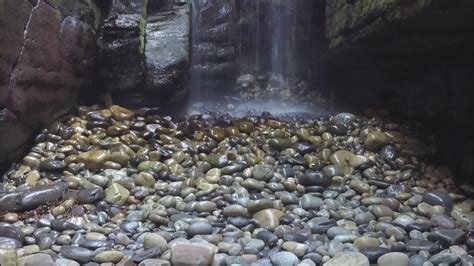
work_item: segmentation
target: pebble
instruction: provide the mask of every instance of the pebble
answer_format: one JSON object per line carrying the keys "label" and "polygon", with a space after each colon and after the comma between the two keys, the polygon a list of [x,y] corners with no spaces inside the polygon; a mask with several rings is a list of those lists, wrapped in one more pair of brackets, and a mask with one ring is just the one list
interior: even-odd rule
{"label": "pebble", "polygon": [[377,263],[378,266],[406,266],[410,265],[409,257],[405,254],[400,252],[393,252],[385,254],[378,258]]}
{"label": "pebble", "polygon": [[[28,155],[3,176],[5,189],[0,192],[0,264],[39,262],[54,265],[258,265],[415,265],[460,264],[471,265],[474,246],[472,202],[454,183],[450,169],[437,166],[431,161],[432,143],[415,135],[409,124],[390,123],[386,118],[363,116],[345,113],[325,118],[284,121],[267,113],[236,118],[211,112],[189,116],[184,121],[174,121],[169,117],[161,117],[155,109],[131,110],[115,105],[105,109],[97,106],[79,108],[78,115],[43,130]],[[250,88],[267,80],[259,78],[245,85]],[[289,89],[284,94],[296,96],[296,92]]]}
{"label": "pebble", "polygon": [[323,264],[325,266],[338,266],[342,265],[351,266],[368,266],[370,265],[369,261],[362,253],[356,252],[344,252],[338,254],[328,261]]}
{"label": "pebble", "polygon": [[214,259],[215,251],[211,247],[204,245],[195,244],[180,242],[176,242],[171,247],[171,261],[172,265],[211,265]]}

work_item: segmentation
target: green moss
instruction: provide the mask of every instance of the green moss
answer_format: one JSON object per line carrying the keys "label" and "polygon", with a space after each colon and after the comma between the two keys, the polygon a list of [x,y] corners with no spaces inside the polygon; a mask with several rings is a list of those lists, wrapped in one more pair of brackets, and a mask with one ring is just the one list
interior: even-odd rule
{"label": "green moss", "polygon": [[139,51],[142,55],[143,54],[145,46],[145,42],[146,26],[146,19],[143,17],[140,18],[139,27],[140,32],[139,39]]}

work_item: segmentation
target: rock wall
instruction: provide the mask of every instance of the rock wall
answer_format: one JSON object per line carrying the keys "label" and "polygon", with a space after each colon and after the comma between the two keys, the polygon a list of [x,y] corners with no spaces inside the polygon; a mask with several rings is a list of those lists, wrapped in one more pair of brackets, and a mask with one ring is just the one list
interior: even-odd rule
{"label": "rock wall", "polygon": [[326,1],[326,49],[318,63],[317,86],[323,89],[336,103],[345,107],[352,106],[359,109],[370,107],[382,108],[389,111],[393,114],[412,118],[425,124],[437,136],[440,159],[449,162],[459,176],[465,177],[474,175],[473,132],[472,120],[474,113],[472,99],[474,99],[473,82],[474,29],[472,17],[474,6],[473,1],[421,0],[349,0]]}
{"label": "rock wall", "polygon": [[176,105],[184,101],[187,91],[188,84],[187,80],[189,67],[190,5],[186,3],[181,4],[166,0],[114,0],[101,30],[101,34],[98,40],[99,51],[97,87],[111,95],[114,102],[128,107]]}
{"label": "rock wall", "polygon": [[92,0],[82,0],[78,1],[68,0],[40,0],[36,1],[20,0],[0,0],[0,82],[0,148],[0,166],[18,153],[22,153],[21,147],[40,126],[47,124],[68,113],[74,105],[77,97],[79,88],[88,86],[92,79],[92,73],[95,56],[95,34],[100,18],[100,10]]}

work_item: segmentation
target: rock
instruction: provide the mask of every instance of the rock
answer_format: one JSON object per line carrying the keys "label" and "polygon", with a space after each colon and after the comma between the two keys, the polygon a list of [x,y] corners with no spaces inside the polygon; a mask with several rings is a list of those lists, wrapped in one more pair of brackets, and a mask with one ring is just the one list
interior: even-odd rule
{"label": "rock", "polygon": [[264,241],[267,246],[272,247],[276,244],[278,240],[278,236],[273,233],[266,230],[262,230],[257,233],[257,238],[263,241]]}
{"label": "rock", "polygon": [[247,208],[244,207],[239,205],[229,205],[223,209],[223,212],[224,216],[233,217],[249,217]]}
{"label": "rock", "polygon": [[434,255],[429,258],[429,261],[433,263],[435,265],[445,264],[446,265],[451,265],[459,261],[459,257],[455,254],[454,254],[447,252],[441,252],[439,253]]}
{"label": "rock", "polygon": [[38,254],[29,255],[24,257],[18,258],[17,263],[17,265],[26,266],[31,266],[38,265],[38,262],[40,265],[49,266],[55,266],[55,263],[52,258],[49,254],[42,253],[38,253]]}
{"label": "rock", "polygon": [[65,167],[66,166],[64,162],[57,160],[49,160],[49,159],[41,162],[39,166],[40,170],[44,171],[57,172],[61,172]]}
{"label": "rock", "polygon": [[358,238],[353,242],[354,246],[355,246],[360,249],[365,248],[378,247],[380,244],[378,240],[374,238],[363,236]]}
{"label": "rock", "polygon": [[391,145],[386,145],[385,147],[384,145],[380,151],[380,154],[382,158],[388,161],[392,161],[396,159],[397,155],[397,151],[395,147]]}
{"label": "rock", "polygon": [[361,194],[364,193],[366,193],[370,191],[370,185],[362,180],[354,179],[350,181],[349,186],[356,191]]}
{"label": "rock", "polygon": [[211,265],[215,254],[214,251],[211,247],[204,245],[187,243],[181,242],[176,242],[171,247],[171,261],[172,265],[182,266],[195,265]]}
{"label": "rock", "polygon": [[168,249],[168,244],[166,240],[160,235],[155,233],[147,233],[144,239],[144,240],[143,244],[145,249],[150,249],[155,247],[159,247],[162,253]]}
{"label": "rock", "polygon": [[465,241],[466,234],[467,233],[460,229],[439,229],[432,232],[428,235],[428,240],[435,242],[437,242],[445,246],[448,246],[457,245]]}
{"label": "rock", "polygon": [[15,248],[9,248],[5,247],[5,249],[1,248],[0,249],[0,265],[11,266],[16,266],[17,264],[17,254]]}
{"label": "rock", "polygon": [[161,259],[146,259],[139,263],[138,266],[171,266],[171,263],[169,261]]}
{"label": "rock", "polygon": [[374,152],[378,151],[381,147],[390,143],[390,139],[385,133],[377,131],[373,131],[368,134],[364,144],[367,150],[374,151]]}
{"label": "rock", "polygon": [[393,210],[386,206],[382,205],[373,205],[368,208],[373,215],[378,218],[383,217],[393,217],[394,214]]}
{"label": "rock", "polygon": [[77,196],[77,201],[82,204],[93,204],[98,202],[104,199],[106,195],[104,189],[103,189],[99,187],[95,188],[86,189],[79,191],[79,192]]}
{"label": "rock", "polygon": [[190,236],[199,235],[211,234],[213,229],[211,225],[207,222],[199,221],[195,222],[192,222],[191,224],[186,231]]}
{"label": "rock", "polygon": [[265,209],[254,214],[253,217],[259,223],[262,228],[271,229],[273,229],[280,225],[280,218],[285,214],[279,210],[275,209]]}
{"label": "rock", "polygon": [[258,164],[260,165],[255,165],[252,172],[252,177],[257,180],[262,181],[267,181],[272,177],[274,172],[272,167],[268,165],[262,165]]}
{"label": "rock", "polygon": [[297,265],[299,261],[298,258],[293,253],[285,251],[281,251],[283,252],[278,252],[271,255],[270,258],[271,261],[273,265],[278,266]]}
{"label": "rock", "polygon": [[319,209],[324,203],[322,199],[318,197],[313,196],[309,194],[306,194],[301,197],[301,207],[306,210],[319,210]]}
{"label": "rock", "polygon": [[298,183],[304,186],[329,186],[332,180],[332,178],[328,176],[323,174],[323,173],[316,172],[314,173],[313,173],[301,175],[297,177],[298,181]]}
{"label": "rock", "polygon": [[411,239],[413,240],[409,240],[406,244],[406,248],[408,251],[412,251],[416,252],[421,251],[428,251],[431,253],[436,251],[440,248],[439,247],[436,243],[434,243],[426,240],[418,239]]}
{"label": "rock", "polygon": [[335,124],[338,124],[347,125],[356,120],[356,116],[354,114],[348,113],[339,113],[332,117],[330,121]]}
{"label": "rock", "polygon": [[122,253],[123,252],[111,250],[109,251],[103,251],[99,253],[95,256],[94,260],[99,263],[117,263],[121,261],[124,256]]}
{"label": "rock", "polygon": [[354,266],[368,266],[370,265],[369,261],[362,253],[356,252],[344,252],[335,256],[335,257],[323,264],[325,266],[337,266],[341,265]]}
{"label": "rock", "polygon": [[158,246],[147,249],[136,253],[131,259],[134,262],[140,262],[147,259],[159,257],[161,255],[161,251],[159,246]]}
{"label": "rock", "polygon": [[109,160],[110,160],[110,155],[107,151],[101,150],[93,150],[95,151],[91,151],[80,153],[77,158],[79,162],[81,162],[85,164],[87,168],[96,169],[102,168],[103,167],[105,162]]}
{"label": "rock", "polygon": [[452,209],[453,205],[453,200],[449,195],[448,193],[440,191],[427,191],[423,193],[422,198],[423,196],[423,201],[431,205],[439,205],[444,207],[448,209]]}
{"label": "rock", "polygon": [[76,231],[81,229],[81,227],[75,224],[60,220],[55,219],[51,221],[51,228],[57,231],[61,232],[67,230],[71,230]]}
{"label": "rock", "polygon": [[22,243],[19,241],[15,239],[6,237],[0,237],[0,245],[2,248],[3,249],[17,249],[22,247]]}
{"label": "rock", "polygon": [[90,262],[94,256],[94,252],[88,249],[82,247],[70,246],[63,246],[61,249],[61,253],[65,258],[77,261],[77,262],[84,263]]}
{"label": "rock", "polygon": [[187,80],[187,71],[189,70],[190,56],[189,51],[190,17],[190,4],[180,6],[174,6],[172,12],[162,12],[155,14],[151,14],[147,17],[145,53],[145,68],[146,72],[145,79],[145,92],[151,95],[184,96],[186,92]]}
{"label": "rock", "polygon": [[130,194],[128,190],[122,186],[116,183],[114,183],[108,187],[105,191],[106,195],[105,200],[113,204],[123,205],[127,200],[129,195]]}
{"label": "rock", "polygon": [[140,186],[143,186],[153,188],[153,187],[155,183],[156,182],[154,178],[150,173],[146,172],[142,172],[140,173],[139,173],[135,180],[135,183]]}
{"label": "rock", "polygon": [[308,249],[308,246],[304,244],[299,243],[292,241],[287,241],[282,244],[282,249],[286,251],[292,252],[294,254],[298,257],[303,257],[306,253]]}
{"label": "rock", "polygon": [[11,224],[0,222],[0,237],[2,237],[14,239],[20,241],[18,242],[23,242],[24,237],[24,233]]}
{"label": "rock", "polygon": [[24,211],[31,210],[44,204],[57,201],[57,200],[61,199],[66,189],[65,183],[59,183],[54,185],[37,187],[17,192],[8,193],[0,197],[0,211],[15,211],[20,210]]}
{"label": "rock", "polygon": [[410,265],[409,263],[409,259],[408,255],[405,254],[400,252],[393,252],[385,254],[378,258],[377,262],[378,266],[406,266]]}

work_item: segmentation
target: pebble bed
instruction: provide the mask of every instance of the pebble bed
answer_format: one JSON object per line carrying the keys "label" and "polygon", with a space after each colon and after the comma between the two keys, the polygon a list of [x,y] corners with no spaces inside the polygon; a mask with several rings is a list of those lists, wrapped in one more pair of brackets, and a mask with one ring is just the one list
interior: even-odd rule
{"label": "pebble bed", "polygon": [[3,176],[4,189],[0,191],[0,265],[124,265],[270,265],[381,266],[424,265],[473,265],[474,246],[472,200],[464,195],[473,187],[455,185],[452,171],[429,160],[435,151],[431,139],[419,134],[415,125],[391,122],[379,115],[358,115],[342,113],[327,117],[282,121],[268,113],[240,118],[210,113],[191,116],[180,122],[159,116],[156,109],[145,108],[133,111],[114,105],[105,109],[96,106],[78,108],[78,115],[41,131],[28,155]]}

